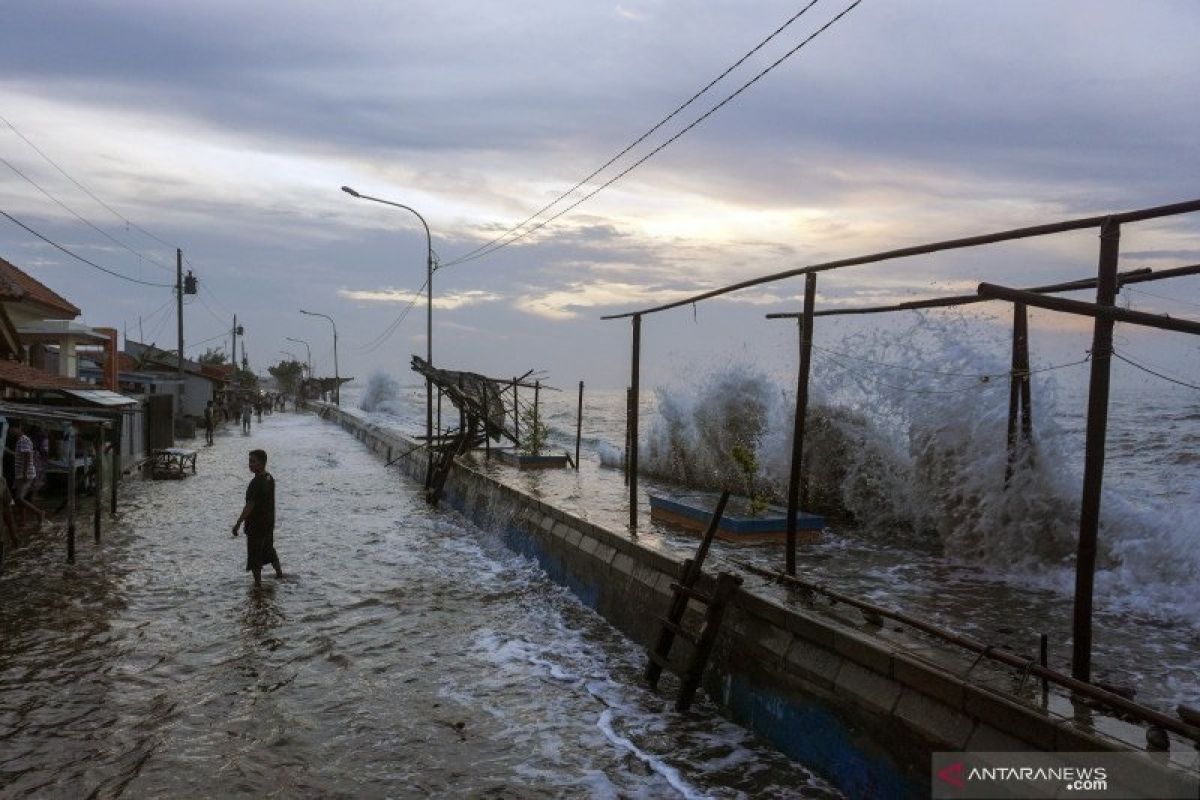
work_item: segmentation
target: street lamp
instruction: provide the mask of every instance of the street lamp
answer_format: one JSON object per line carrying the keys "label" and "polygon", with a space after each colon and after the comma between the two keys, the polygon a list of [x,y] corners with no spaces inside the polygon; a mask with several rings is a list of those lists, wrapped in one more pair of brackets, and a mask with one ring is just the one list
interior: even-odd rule
{"label": "street lamp", "polygon": [[[432,369],[432,289],[433,259],[431,237],[429,226],[421,214],[409,206],[399,203],[361,194],[349,186],[341,186],[342,191],[356,198],[367,200],[403,209],[412,213],[420,220],[425,230],[427,239],[427,351],[426,362]],[[428,375],[426,379],[427,399],[427,409],[426,432],[427,454],[426,488],[428,489],[432,471],[433,429],[433,397],[432,380]]]}
{"label": "street lamp", "polygon": [[307,341],[291,337],[285,337],[286,340],[298,343],[305,344],[307,355],[307,365],[310,379],[312,376],[312,370],[311,349]]}
{"label": "street lamp", "polygon": [[333,327],[334,349],[335,375],[335,382],[334,397],[335,405],[340,406],[340,377],[338,369],[337,340],[338,339],[336,325],[332,317],[316,312],[300,309],[300,313],[305,315],[322,317],[328,320]]}

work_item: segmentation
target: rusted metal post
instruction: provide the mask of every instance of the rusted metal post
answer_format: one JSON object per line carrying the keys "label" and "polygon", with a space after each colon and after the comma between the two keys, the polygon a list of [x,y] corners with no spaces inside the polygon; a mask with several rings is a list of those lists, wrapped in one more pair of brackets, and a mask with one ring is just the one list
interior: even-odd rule
{"label": "rusted metal post", "polygon": [[575,469],[579,472],[581,437],[583,404],[584,382],[580,380],[579,387],[577,413],[577,432],[575,450]]}
{"label": "rusted metal post", "polygon": [[636,535],[638,518],[638,446],[639,442],[638,429],[639,416],[638,412],[640,377],[641,314],[633,316],[632,331],[631,386],[629,412],[629,448],[628,452],[629,492],[629,526],[631,534]]}
{"label": "rusted metal post", "polygon": [[804,307],[804,315],[799,321],[799,364],[797,378],[796,401],[787,505],[785,570],[788,575],[796,575],[796,517],[800,509],[803,451],[803,445],[807,412],[809,375],[811,366],[811,354],[816,284],[816,274],[810,272],[806,277]]}
{"label": "rusted metal post", "polygon": [[95,452],[93,460],[93,464],[95,475],[93,521],[94,542],[99,545],[101,538],[101,520],[103,501],[103,485],[104,445],[104,431],[102,427],[97,426],[94,442]]}
{"label": "rusted metal post", "polygon": [[[1104,464],[1114,319],[1099,316],[1095,319],[1092,348],[1084,468],[1074,603],[1072,676],[1078,680],[1090,683],[1092,642],[1093,595]],[[1109,219],[1101,225],[1096,305],[1113,307],[1117,290],[1117,269],[1120,245],[1120,225]]]}
{"label": "rusted metal post", "polygon": [[67,538],[67,562],[73,564],[75,560],[76,513],[76,471],[75,467],[76,449],[76,435],[74,429],[68,424],[64,430],[65,458],[67,469],[67,495],[68,515]]}

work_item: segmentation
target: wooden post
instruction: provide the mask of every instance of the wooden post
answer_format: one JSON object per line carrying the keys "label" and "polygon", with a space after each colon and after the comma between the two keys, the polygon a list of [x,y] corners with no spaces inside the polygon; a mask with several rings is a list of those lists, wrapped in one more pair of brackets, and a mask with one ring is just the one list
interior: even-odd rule
{"label": "wooden post", "polygon": [[788,575],[796,575],[796,517],[800,509],[803,452],[808,400],[808,387],[811,364],[811,354],[816,284],[816,273],[807,273],[805,287],[804,314],[799,321],[799,356],[793,438],[787,504],[785,570]]}
{"label": "wooden post", "polygon": [[[1042,632],[1039,639],[1039,664],[1044,669],[1048,668],[1048,635]],[[1048,700],[1049,686],[1047,678],[1043,675],[1041,678],[1041,688],[1043,704]]]}
{"label": "wooden post", "polygon": [[[1021,448],[1029,448],[1032,444],[1031,383],[1030,374],[1027,307],[1025,303],[1015,302],[1014,307],[1012,352],[1011,363],[1009,409],[1007,429],[1007,458],[1005,476],[1005,487],[1009,485]],[[1018,416],[1020,421],[1018,434]]]}
{"label": "wooden post", "polygon": [[[440,383],[437,388],[436,426],[436,435],[440,444],[440,440],[442,436],[442,391]],[[432,441],[429,445],[432,446]]]}
{"label": "wooden post", "polygon": [[540,455],[540,444],[538,444],[539,430],[539,415],[540,393],[540,380],[535,380],[532,425],[533,430],[531,432],[534,444],[538,446],[534,455]]}
{"label": "wooden post", "polygon": [[579,471],[580,454],[582,419],[583,404],[584,382],[580,380],[579,387],[577,413],[577,432],[575,450],[575,470]]}
{"label": "wooden post", "polygon": [[629,526],[631,535],[636,535],[638,518],[638,446],[639,442],[638,429],[638,409],[640,377],[641,315],[633,315],[631,373],[631,393],[629,409],[629,421],[630,441],[628,454],[629,486]]}
{"label": "wooden post", "polygon": [[98,425],[94,439],[95,452],[93,462],[95,477],[93,519],[93,526],[94,542],[99,545],[101,538],[101,518],[103,502],[103,491],[104,439],[104,428]]}
{"label": "wooden post", "polygon": [[624,483],[627,487],[629,482],[629,456],[631,405],[632,389],[627,386],[626,393],[626,419],[625,434],[622,455],[622,466]]}
{"label": "wooden post", "polygon": [[76,513],[76,471],[75,467],[76,449],[76,435],[74,429],[68,424],[64,432],[65,448],[65,459],[67,467],[67,494],[68,516],[67,539],[67,562],[73,564],[75,560]]}
{"label": "wooden post", "polygon": [[514,411],[513,410],[514,430],[514,434],[515,446],[520,448],[519,421],[518,385],[518,379],[514,377],[512,385],[513,389]]}
{"label": "wooden post", "polygon": [[[1098,316],[1094,323],[1086,434],[1084,474],[1081,505],[1073,620],[1073,643],[1072,676],[1079,681],[1090,682],[1091,668],[1093,595],[1104,464],[1114,319]],[[1117,269],[1120,245],[1120,225],[1107,219],[1101,226],[1096,305],[1113,307],[1117,290]]]}
{"label": "wooden post", "polygon": [[111,462],[110,491],[110,513],[114,515],[118,512],[118,490],[117,485],[121,475],[121,453],[123,445],[123,427],[124,413],[114,420],[114,447]]}

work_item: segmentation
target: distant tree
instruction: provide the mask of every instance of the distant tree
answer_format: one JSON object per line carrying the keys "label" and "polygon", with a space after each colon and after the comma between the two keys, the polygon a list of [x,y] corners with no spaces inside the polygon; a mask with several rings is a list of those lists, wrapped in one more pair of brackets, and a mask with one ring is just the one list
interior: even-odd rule
{"label": "distant tree", "polygon": [[301,362],[294,360],[285,360],[274,366],[269,367],[268,371],[275,379],[281,391],[285,393],[295,395],[305,368]]}
{"label": "distant tree", "polygon": [[234,381],[234,385],[240,388],[250,390],[257,390],[259,383],[258,376],[250,370],[245,368],[235,369]]}
{"label": "distant tree", "polygon": [[198,362],[202,364],[217,365],[222,365],[228,362],[228,358],[225,352],[219,348],[207,348],[205,352],[198,358]]}

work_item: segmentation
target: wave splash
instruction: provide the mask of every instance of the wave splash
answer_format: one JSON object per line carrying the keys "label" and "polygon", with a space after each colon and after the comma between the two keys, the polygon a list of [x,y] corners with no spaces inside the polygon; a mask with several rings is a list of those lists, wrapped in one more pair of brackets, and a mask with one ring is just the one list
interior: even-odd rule
{"label": "wave splash", "polygon": [[[1082,442],[1057,423],[1057,369],[1033,374],[1034,447],[1020,448],[1007,486],[1008,341],[981,339],[977,325],[968,332],[968,319],[921,318],[903,335],[864,334],[838,344],[837,349],[815,349],[805,454],[810,486],[806,508],[849,517],[866,534],[938,549],[952,560],[1001,569],[1017,580],[1068,592],[1073,581],[1082,479]],[[778,503],[786,499],[795,397],[792,386],[753,367],[733,366],[658,393],[658,412],[639,450],[640,465],[646,474],[690,487],[765,493]],[[1194,547],[1200,524],[1183,509],[1139,507],[1114,489],[1104,491],[1096,588],[1110,606],[1200,621],[1200,600],[1180,589],[1200,581],[1200,550]],[[739,448],[753,451],[752,470],[734,454]]]}

